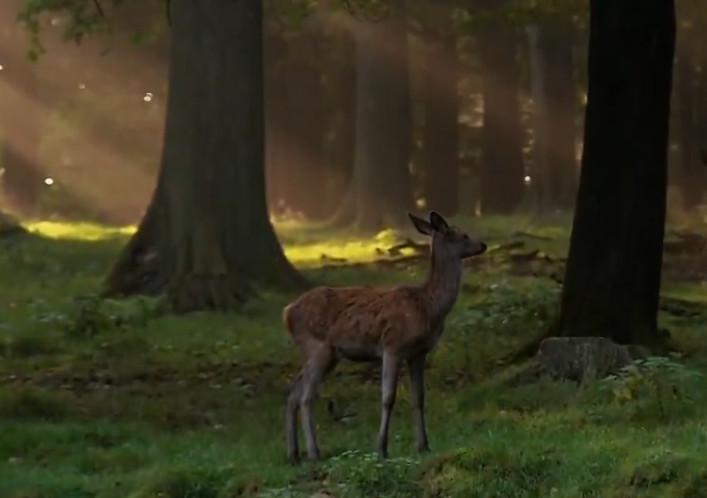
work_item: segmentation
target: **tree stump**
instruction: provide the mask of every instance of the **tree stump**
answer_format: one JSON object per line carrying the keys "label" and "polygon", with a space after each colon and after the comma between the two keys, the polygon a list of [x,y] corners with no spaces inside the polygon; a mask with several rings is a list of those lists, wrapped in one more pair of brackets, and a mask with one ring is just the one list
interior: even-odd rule
{"label": "tree stump", "polygon": [[537,353],[522,370],[512,377],[510,381],[511,385],[521,385],[536,381],[540,377],[547,376],[556,380],[569,380],[582,384],[590,380],[601,378],[616,372],[637,359],[644,358],[650,355],[650,351],[645,346],[629,345],[620,345],[607,338],[601,337],[548,337],[541,342]]}

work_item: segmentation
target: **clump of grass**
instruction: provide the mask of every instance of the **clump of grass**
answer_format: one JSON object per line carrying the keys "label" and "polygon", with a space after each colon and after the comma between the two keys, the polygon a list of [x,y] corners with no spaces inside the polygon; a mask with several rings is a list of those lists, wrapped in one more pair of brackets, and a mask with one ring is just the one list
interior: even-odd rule
{"label": "clump of grass", "polygon": [[552,484],[550,478],[561,464],[562,456],[558,451],[548,450],[543,452],[525,451],[512,445],[498,446],[458,451],[431,459],[421,470],[427,493],[433,496],[504,497],[549,496],[552,492]]}
{"label": "clump of grass", "polygon": [[88,295],[75,300],[64,313],[57,313],[41,316],[43,321],[52,323],[61,328],[68,338],[79,339],[90,339],[102,333],[120,330],[144,328],[149,321],[164,314],[166,307],[164,300],[144,297],[137,297],[132,299],[118,300],[103,299],[95,295]]}
{"label": "clump of grass", "polygon": [[30,386],[18,385],[0,389],[0,418],[33,419],[57,421],[64,419],[73,411],[73,401],[68,393],[52,391]]}
{"label": "clump of grass", "polygon": [[328,472],[328,481],[335,487],[334,495],[344,497],[375,496],[385,496],[391,498],[417,496],[421,494],[420,484],[415,477],[415,471],[419,460],[409,457],[399,457],[381,461],[375,453],[365,453],[351,449],[329,460],[325,465]]}
{"label": "clump of grass", "polygon": [[707,469],[705,460],[696,456],[663,448],[658,448],[633,458],[621,467],[618,473],[617,485],[613,496],[624,497],[664,496],[689,498],[703,496],[704,490],[707,485]]}
{"label": "clump of grass", "polygon": [[130,495],[130,498],[220,498],[221,491],[227,483],[227,476],[224,472],[217,469],[191,468],[174,468],[155,471],[138,491]]}
{"label": "clump of grass", "polygon": [[50,335],[47,331],[40,331],[32,330],[21,333],[9,335],[4,341],[0,342],[0,356],[16,359],[27,359],[37,356],[53,354],[61,350],[55,338]]}

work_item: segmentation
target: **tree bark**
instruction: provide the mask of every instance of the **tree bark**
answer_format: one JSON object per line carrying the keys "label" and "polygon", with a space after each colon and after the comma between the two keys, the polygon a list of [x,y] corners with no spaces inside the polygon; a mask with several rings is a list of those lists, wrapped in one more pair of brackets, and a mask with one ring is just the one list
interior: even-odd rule
{"label": "tree bark", "polygon": [[424,95],[425,117],[423,133],[424,190],[427,208],[439,211],[448,216],[455,216],[459,210],[458,119],[459,105],[458,86],[458,61],[456,51],[456,37],[449,36],[440,40],[432,40],[428,46],[424,79]]}
{"label": "tree bark", "polygon": [[[0,73],[0,90],[6,96],[0,103],[0,164],[4,169],[1,179],[3,197],[9,206],[21,216],[31,217],[37,214],[43,181],[43,177],[39,162],[39,151],[45,112],[39,86],[38,61],[33,62],[25,54],[28,45],[27,34],[23,26],[17,23],[12,23],[4,28],[0,40],[0,61],[3,65],[3,69]],[[18,4],[14,9],[9,9],[16,15],[20,8]]]}
{"label": "tree bark", "polygon": [[703,77],[697,72],[694,47],[694,28],[689,24],[681,22],[680,37],[680,49],[676,64],[676,78],[680,129],[679,133],[682,197],[684,209],[692,210],[701,202],[704,191],[704,167],[699,160],[699,151],[700,141],[698,135],[699,131],[700,97],[698,91],[698,78]]}
{"label": "tree bark", "polygon": [[519,92],[519,64],[515,32],[505,30],[499,24],[484,27],[479,38],[483,71],[484,117],[482,133],[481,188],[481,209],[486,214],[509,214],[521,203],[524,193],[524,168],[522,150],[522,131],[520,119]]}
{"label": "tree bark", "polygon": [[269,220],[265,200],[264,167],[264,124],[262,30],[262,4],[246,0],[172,0],[172,36],[167,117],[161,168],[153,198],[138,230],[124,250],[106,282],[105,295],[167,293],[174,310],[180,312],[204,309],[231,309],[248,297],[255,284],[294,286],[302,283],[302,279],[285,258]]}
{"label": "tree bark", "polygon": [[412,135],[408,45],[404,14],[398,2],[393,16],[385,21],[377,22],[362,22],[357,26],[356,41],[357,47],[356,131],[354,169],[348,194],[333,217],[332,224],[353,223],[354,228],[362,232],[375,232],[389,226],[406,225],[405,212],[413,207],[412,191],[409,169]]}
{"label": "tree bark", "polygon": [[675,35],[674,0],[645,0],[637,10],[632,0],[592,0],[590,10],[589,82],[581,176],[558,325],[560,336],[606,336],[621,344],[658,345],[663,339],[657,328],[657,313],[660,287],[666,199],[668,128]]}

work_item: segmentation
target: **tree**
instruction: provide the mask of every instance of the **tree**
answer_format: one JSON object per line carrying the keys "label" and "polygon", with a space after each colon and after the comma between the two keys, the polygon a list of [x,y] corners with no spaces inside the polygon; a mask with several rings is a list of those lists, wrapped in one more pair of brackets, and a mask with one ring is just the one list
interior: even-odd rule
{"label": "tree", "polygon": [[[0,63],[2,67],[0,74],[0,89],[6,98],[0,99],[0,164],[4,169],[1,182],[3,195],[9,206],[22,216],[33,216],[37,210],[43,181],[43,177],[39,163],[39,151],[42,127],[44,122],[44,108],[45,98],[40,95],[39,84],[38,64],[28,59],[23,50],[27,42],[27,34],[19,23],[13,22],[4,27],[0,37]],[[6,2],[2,7],[7,17],[12,19],[12,15],[19,10],[19,1]]]}
{"label": "tree", "polygon": [[364,232],[374,232],[392,224],[406,226],[405,213],[413,205],[409,163],[412,141],[412,113],[410,95],[408,37],[403,0],[396,0],[392,5],[392,13],[382,21],[361,20],[355,29],[357,67],[355,153],[354,168],[348,193],[330,222],[340,225],[353,223],[354,227]]}
{"label": "tree", "polygon": [[525,174],[522,151],[522,130],[520,118],[519,89],[519,66],[516,33],[496,20],[487,23],[480,29],[479,40],[482,61],[483,79],[484,119],[482,133],[481,176],[481,201],[482,211],[487,214],[509,214],[518,206],[524,195],[524,178]]}
{"label": "tree", "polygon": [[301,278],[284,256],[268,217],[265,199],[264,170],[263,35],[261,3],[247,0],[171,0],[172,40],[170,57],[168,109],[161,168],[152,200],[137,231],[122,252],[106,282],[105,295],[168,293],[175,310],[183,312],[200,309],[229,309],[247,297],[255,284],[290,286],[302,284]]}
{"label": "tree", "polygon": [[452,35],[430,36],[426,56],[424,79],[424,95],[425,117],[423,133],[423,151],[425,178],[424,189],[427,208],[443,212],[448,216],[455,216],[459,210],[458,120],[459,100],[457,87],[459,67],[456,51],[456,37]]}
{"label": "tree", "polygon": [[557,208],[573,208],[577,184],[577,162],[575,149],[576,131],[575,120],[576,108],[573,47],[573,23],[569,13],[561,12],[547,17],[540,38],[540,45],[545,55],[545,77],[547,98],[548,172],[550,176],[549,187],[550,204]]}
{"label": "tree", "polygon": [[572,37],[572,23],[570,12],[560,11],[551,13],[541,12],[535,15],[540,20],[527,28],[529,37],[531,89],[533,101],[533,137],[534,167],[531,174],[535,196],[540,210],[572,208],[576,189],[575,126],[575,90],[573,70]]}
{"label": "tree", "polygon": [[705,72],[707,61],[707,52],[704,48],[707,11],[702,2],[688,1],[681,4],[677,46],[678,50],[675,70],[676,74],[675,80],[678,109],[680,159],[680,183],[684,209],[691,210],[701,203],[705,188],[705,169],[699,158],[699,149],[705,142],[707,135],[707,76]]}
{"label": "tree", "polygon": [[288,207],[303,214],[310,219],[320,219],[325,217],[326,207],[318,193],[323,190],[325,173],[323,153],[325,132],[325,115],[321,65],[325,42],[323,32],[315,26],[296,36],[281,37],[285,52],[279,62],[278,72],[270,71],[273,77],[268,80],[269,87],[267,107],[269,112],[268,130],[272,136],[271,148],[272,158],[268,159],[276,163],[271,166],[276,174],[280,185],[278,196]]}
{"label": "tree", "polygon": [[674,0],[645,0],[638,9],[632,0],[592,0],[590,6],[589,79],[581,175],[559,315],[558,334],[566,336],[600,336],[610,338],[621,344],[658,345],[662,339],[657,324],[666,202],[668,128],[675,35],[675,15]]}

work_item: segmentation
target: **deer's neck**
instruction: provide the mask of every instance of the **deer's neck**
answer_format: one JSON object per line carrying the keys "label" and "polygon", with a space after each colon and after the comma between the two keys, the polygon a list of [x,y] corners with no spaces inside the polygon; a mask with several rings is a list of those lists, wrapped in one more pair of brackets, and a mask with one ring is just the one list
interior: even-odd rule
{"label": "deer's neck", "polygon": [[430,319],[434,322],[439,322],[443,320],[453,307],[457,299],[459,293],[462,273],[462,262],[457,258],[451,258],[437,251],[433,247],[431,250],[431,264],[427,279],[423,285],[423,290],[426,295]]}

